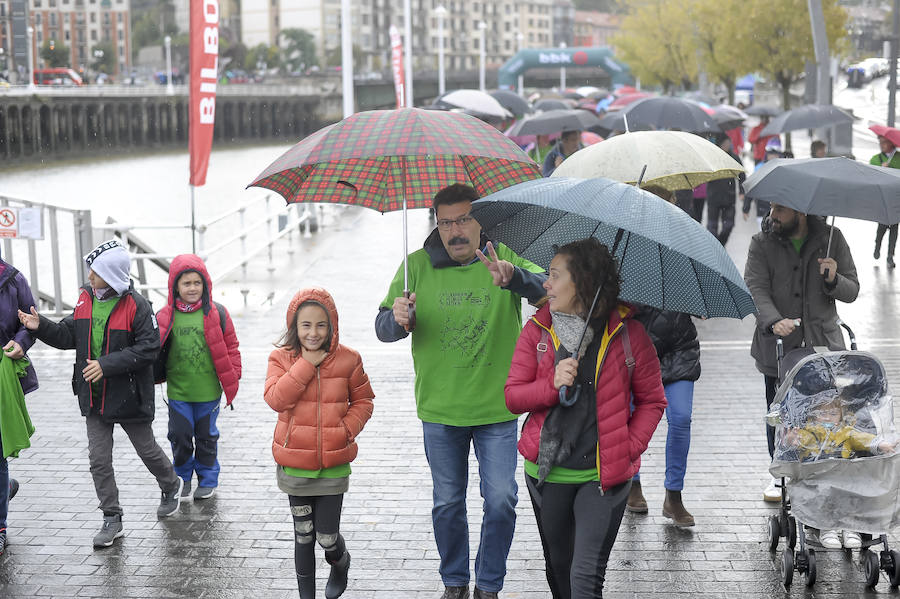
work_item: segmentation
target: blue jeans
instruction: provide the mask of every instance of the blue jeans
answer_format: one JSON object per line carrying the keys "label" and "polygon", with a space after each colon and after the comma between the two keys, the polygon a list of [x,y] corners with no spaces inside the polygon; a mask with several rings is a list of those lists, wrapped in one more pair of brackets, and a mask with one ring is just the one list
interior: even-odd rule
{"label": "blue jeans", "polygon": [[[665,385],[664,390],[668,404],[665,410],[668,427],[666,443],[666,458],[665,489],[673,491],[682,491],[690,443],[692,406],[694,382],[682,380]],[[632,480],[640,480],[639,473]]]}
{"label": "blue jeans", "polygon": [[197,472],[198,486],[207,487],[217,487],[220,468],[217,458],[217,444],[219,432],[216,426],[220,400],[205,402],[188,402],[169,399],[169,417],[168,438],[172,446],[174,468],[179,477],[188,482],[192,479],[193,473]]}
{"label": "blue jeans", "polygon": [[480,492],[484,502],[480,540],[475,562],[475,576],[477,588],[489,592],[499,592],[502,588],[506,570],[506,561],[514,534],[518,486],[515,480],[517,458],[516,448],[517,434],[517,420],[470,427],[460,427],[423,422],[424,445],[433,480],[433,500],[432,519],[435,538],[441,560],[440,573],[444,586],[465,586],[469,584],[469,540],[466,501],[470,444],[474,445],[476,458],[479,464]]}

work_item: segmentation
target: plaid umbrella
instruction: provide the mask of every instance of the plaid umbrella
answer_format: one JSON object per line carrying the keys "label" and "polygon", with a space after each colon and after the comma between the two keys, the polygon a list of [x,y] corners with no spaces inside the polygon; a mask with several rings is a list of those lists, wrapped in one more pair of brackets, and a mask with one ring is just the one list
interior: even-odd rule
{"label": "plaid umbrella", "polygon": [[520,182],[537,178],[541,175],[536,164],[510,140],[494,128],[475,118],[464,114],[408,108],[360,112],[311,134],[279,157],[248,185],[266,188],[279,193],[289,202],[345,203],[363,206],[383,212],[409,208],[429,207],[435,193],[450,184],[463,183],[471,185],[483,196]]}

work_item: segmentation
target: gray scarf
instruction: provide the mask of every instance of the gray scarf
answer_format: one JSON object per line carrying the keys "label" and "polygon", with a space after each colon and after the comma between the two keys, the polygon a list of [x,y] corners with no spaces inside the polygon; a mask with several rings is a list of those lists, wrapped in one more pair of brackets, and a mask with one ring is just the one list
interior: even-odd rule
{"label": "gray scarf", "polygon": [[[576,353],[575,348],[582,334],[585,329],[586,321],[580,317],[576,315],[559,312],[551,312],[552,324],[554,330],[562,345],[575,357]],[[594,330],[589,326],[584,334],[584,340],[577,352],[577,359],[580,360],[587,348],[593,340]]]}

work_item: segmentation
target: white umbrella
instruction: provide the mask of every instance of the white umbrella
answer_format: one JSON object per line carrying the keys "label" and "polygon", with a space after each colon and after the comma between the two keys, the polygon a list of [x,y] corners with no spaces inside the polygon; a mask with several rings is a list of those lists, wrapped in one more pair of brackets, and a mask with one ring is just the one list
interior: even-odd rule
{"label": "white umbrella", "polygon": [[593,86],[583,86],[575,89],[575,92],[583,97],[587,97],[594,93],[601,92],[600,88]]}
{"label": "white umbrella", "polygon": [[477,115],[483,115],[489,117],[504,118],[508,118],[513,115],[501,105],[494,97],[487,93],[479,90],[471,89],[460,89],[448,93],[441,97],[436,103],[463,109]]}
{"label": "white umbrella", "polygon": [[[579,150],[566,159],[553,173],[552,177],[574,177],[589,178],[604,177],[633,185],[640,180],[642,186],[656,186],[672,191],[680,189],[691,189],[703,183],[713,180],[735,177],[744,172],[743,166],[714,144],[695,134],[678,131],[640,131],[619,135]],[[646,171],[642,179],[641,174],[646,165]]]}

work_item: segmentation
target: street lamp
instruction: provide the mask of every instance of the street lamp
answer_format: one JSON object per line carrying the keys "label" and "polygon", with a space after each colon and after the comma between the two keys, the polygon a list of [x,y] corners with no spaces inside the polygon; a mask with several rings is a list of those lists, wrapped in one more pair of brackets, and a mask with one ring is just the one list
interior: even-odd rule
{"label": "street lamp", "polygon": [[[523,43],[525,36],[521,31],[517,31],[516,35],[517,45],[517,53],[521,52]],[[524,75],[520,74],[518,77],[518,94],[524,98]]]}
{"label": "street lamp", "polygon": [[167,71],[166,94],[168,95],[174,95],[174,88],[172,80],[171,46],[171,36],[167,35],[164,38]]}
{"label": "street lamp", "polygon": [[484,92],[486,88],[485,83],[485,66],[486,54],[485,45],[487,24],[483,20],[478,23],[478,28],[480,32],[480,57],[479,80],[479,89]]}
{"label": "street lamp", "polygon": [[[566,68],[563,66],[560,71],[560,93],[564,90],[566,86]],[[561,42],[559,47],[563,49],[567,47],[565,42]]]}
{"label": "street lamp", "polygon": [[29,73],[28,90],[35,90],[34,76],[35,78],[34,69],[34,53],[32,44],[32,40],[34,32],[34,28],[30,26],[26,28],[27,38],[28,57],[29,67]]}
{"label": "street lamp", "polygon": [[439,95],[443,95],[445,91],[445,68],[444,45],[445,41],[444,22],[447,13],[447,9],[442,5],[440,5],[434,10],[437,17],[438,27],[438,73]]}

